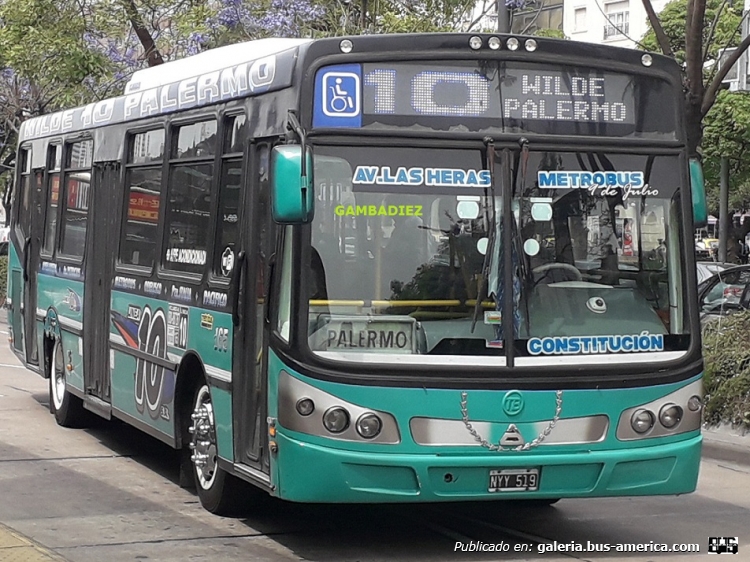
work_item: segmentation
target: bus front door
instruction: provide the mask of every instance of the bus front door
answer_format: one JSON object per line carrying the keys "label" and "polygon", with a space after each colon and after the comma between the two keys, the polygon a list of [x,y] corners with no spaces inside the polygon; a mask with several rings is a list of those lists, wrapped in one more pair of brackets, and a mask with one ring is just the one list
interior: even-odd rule
{"label": "bus front door", "polygon": [[19,218],[19,225],[25,236],[17,246],[23,248],[19,257],[22,265],[23,287],[23,304],[22,308],[23,334],[23,344],[27,364],[34,366],[39,366],[39,350],[36,312],[37,304],[37,277],[40,264],[40,251],[44,230],[43,212],[44,208],[43,172],[37,169],[32,176],[31,185],[24,186],[24,192],[21,196],[28,199],[24,202],[24,208],[27,212],[21,212]]}
{"label": "bus front door", "polygon": [[267,390],[266,364],[267,358],[265,336],[265,301],[269,276],[270,260],[274,250],[275,230],[270,214],[268,191],[268,165],[271,143],[259,142],[250,147],[248,172],[243,175],[246,183],[240,205],[240,235],[237,268],[233,275],[234,316],[233,393],[233,404],[235,435],[235,460],[239,469],[257,480],[269,484],[268,431],[266,424],[267,410],[266,400]]}
{"label": "bus front door", "polygon": [[109,351],[110,315],[110,294],[120,221],[116,186],[120,183],[120,163],[108,162],[94,165],[91,189],[87,234],[84,299],[83,313],[84,383],[85,392],[84,407],[108,419],[111,415],[111,397]]}

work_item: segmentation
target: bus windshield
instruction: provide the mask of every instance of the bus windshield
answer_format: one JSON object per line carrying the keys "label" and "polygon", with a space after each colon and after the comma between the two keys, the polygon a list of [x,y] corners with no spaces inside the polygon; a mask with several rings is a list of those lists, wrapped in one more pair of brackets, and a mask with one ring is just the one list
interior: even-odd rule
{"label": "bus windshield", "polygon": [[629,354],[686,349],[678,225],[679,159],[673,156],[529,151],[513,159],[512,225],[502,225],[503,184],[497,164],[494,181],[479,151],[437,149],[316,147],[315,159],[316,209],[311,235],[309,278],[303,285],[309,293],[308,344],[314,352],[330,358],[353,359],[352,354],[379,354],[369,360],[386,361],[406,355],[461,356],[506,355],[502,315],[505,290],[504,251],[512,252],[513,336],[517,356]]}

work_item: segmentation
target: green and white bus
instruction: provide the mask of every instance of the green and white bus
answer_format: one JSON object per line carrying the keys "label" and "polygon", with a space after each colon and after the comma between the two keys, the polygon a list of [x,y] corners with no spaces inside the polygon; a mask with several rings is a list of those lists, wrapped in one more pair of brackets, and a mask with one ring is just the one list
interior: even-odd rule
{"label": "green and white bus", "polygon": [[518,499],[552,502],[558,498],[689,493],[696,488],[701,447],[702,366],[692,231],[706,217],[700,166],[688,160],[680,70],[674,61],[654,54],[575,42],[504,35],[424,34],[323,39],[268,39],[228,46],[135,73],[120,97],[28,120],[20,130],[10,250],[8,306],[12,347],[28,367],[50,380],[50,409],[61,426],[80,426],[91,413],[118,418],[181,450],[204,507],[219,514],[232,508],[246,483],[294,502],[417,502]]}

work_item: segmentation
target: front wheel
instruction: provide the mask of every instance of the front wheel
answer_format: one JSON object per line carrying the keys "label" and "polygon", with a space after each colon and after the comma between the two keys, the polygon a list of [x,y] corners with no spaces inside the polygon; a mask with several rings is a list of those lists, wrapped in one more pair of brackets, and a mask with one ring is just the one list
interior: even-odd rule
{"label": "front wheel", "polygon": [[193,403],[193,409],[191,417],[192,424],[189,429],[191,436],[189,447],[192,451],[190,459],[197,492],[202,505],[207,510],[218,515],[232,515],[237,513],[241,507],[246,496],[247,485],[243,482],[219,467],[214,410],[209,388],[205,383],[196,388]]}
{"label": "front wheel", "polygon": [[50,410],[54,415],[57,423],[64,427],[74,428],[83,427],[86,423],[88,412],[84,409],[83,402],[80,398],[71,394],[67,388],[67,374],[61,340],[56,338],[51,357],[48,361],[50,371],[49,382],[49,394]]}

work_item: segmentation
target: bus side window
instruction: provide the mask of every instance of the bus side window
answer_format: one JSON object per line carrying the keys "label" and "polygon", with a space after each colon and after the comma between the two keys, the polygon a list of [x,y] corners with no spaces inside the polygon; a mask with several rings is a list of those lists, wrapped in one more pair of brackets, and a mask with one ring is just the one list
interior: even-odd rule
{"label": "bus side window", "polygon": [[130,140],[126,174],[126,216],[124,220],[119,252],[119,259],[122,264],[152,268],[157,255],[158,223],[161,204],[162,167],[165,133],[163,128],[133,135]]}
{"label": "bus side window", "polygon": [[91,139],[67,145],[65,173],[65,188],[62,238],[60,246],[61,254],[82,258],[84,254],[90,196],[92,158],[93,154],[93,143]]}
{"label": "bus side window", "polygon": [[235,266],[239,233],[240,198],[242,183],[242,156],[244,148],[245,128],[246,119],[244,115],[228,117],[225,122],[222,164],[218,196],[219,202],[213,260],[213,270],[216,275],[223,277],[230,277]]}
{"label": "bus side window", "polygon": [[62,164],[62,145],[53,145],[49,147],[48,158],[47,190],[48,190],[44,237],[42,252],[46,254],[50,255],[54,252],[57,230],[57,220],[58,204],[60,196],[60,172]]}
{"label": "bus side window", "polygon": [[[211,214],[211,191],[214,168],[214,154],[216,154],[217,126],[216,120],[210,120],[177,127],[173,132],[174,140],[169,170],[166,229],[168,241],[165,254],[166,266],[170,269],[198,274],[202,274],[207,264],[212,219]],[[190,158],[189,162],[182,163],[182,160]],[[196,162],[197,157],[203,159]]]}

